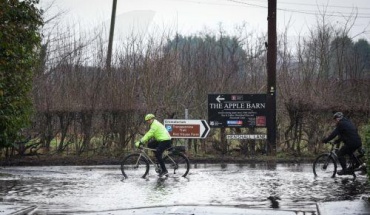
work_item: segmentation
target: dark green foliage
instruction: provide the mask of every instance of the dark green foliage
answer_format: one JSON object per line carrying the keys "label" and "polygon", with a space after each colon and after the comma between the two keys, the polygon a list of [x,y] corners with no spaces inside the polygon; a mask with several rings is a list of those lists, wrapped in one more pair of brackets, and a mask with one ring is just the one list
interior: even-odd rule
{"label": "dark green foliage", "polygon": [[33,72],[37,65],[38,59],[38,55],[37,51],[41,41],[41,36],[39,32],[39,28],[42,24],[41,11],[36,6],[39,0],[26,0],[22,1],[16,0],[0,0],[0,92],[0,148],[8,145],[17,139],[17,135],[21,129],[28,125],[30,113],[32,109],[31,98],[29,93],[32,87]]}
{"label": "dark green foliage", "polygon": [[243,72],[245,66],[244,61],[247,57],[247,53],[242,46],[242,41],[236,37],[226,36],[220,36],[218,39],[214,36],[207,35],[203,37],[197,36],[188,36],[176,35],[175,39],[169,40],[163,50],[166,52],[178,52],[180,60],[179,62],[182,67],[190,67],[189,70],[195,70],[200,67],[206,67],[211,71],[216,71],[222,68],[221,64],[229,70],[233,72]]}
{"label": "dark green foliage", "polygon": [[331,44],[332,68],[332,75],[337,78],[341,80],[352,79],[360,79],[365,78],[369,75],[370,63],[370,47],[369,43],[365,40],[361,39],[355,42],[347,36],[342,37],[338,37],[333,40]]}
{"label": "dark green foliage", "polygon": [[368,178],[370,179],[370,150],[369,152],[370,146],[370,124],[366,125],[368,126],[365,126],[365,143],[363,144],[363,148],[364,147],[366,151],[367,169]]}
{"label": "dark green foliage", "polygon": [[370,70],[370,45],[367,40],[361,39],[354,44],[355,58],[359,60],[360,62],[360,69],[363,69],[366,70],[369,74]]}

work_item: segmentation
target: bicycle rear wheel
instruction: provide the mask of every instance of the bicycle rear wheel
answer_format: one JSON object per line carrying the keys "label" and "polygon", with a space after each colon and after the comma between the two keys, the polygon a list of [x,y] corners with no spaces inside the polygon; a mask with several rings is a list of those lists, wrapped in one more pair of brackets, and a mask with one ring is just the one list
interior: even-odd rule
{"label": "bicycle rear wheel", "polygon": [[127,178],[131,177],[132,178],[137,178],[142,177],[140,178],[145,178],[149,171],[149,163],[145,157],[138,153],[134,153],[136,154],[131,154],[127,156],[122,160],[121,165],[121,171],[124,177]]}
{"label": "bicycle rear wheel", "polygon": [[337,164],[334,158],[329,154],[323,154],[319,156],[318,156],[314,162],[313,165],[313,172],[315,176],[324,177],[335,177],[335,175],[337,171]]}
{"label": "bicycle rear wheel", "polygon": [[169,173],[172,173],[177,176],[184,177],[188,174],[190,167],[190,163],[188,159],[184,154],[180,153],[172,153],[168,155],[163,159],[165,163],[167,169]]}

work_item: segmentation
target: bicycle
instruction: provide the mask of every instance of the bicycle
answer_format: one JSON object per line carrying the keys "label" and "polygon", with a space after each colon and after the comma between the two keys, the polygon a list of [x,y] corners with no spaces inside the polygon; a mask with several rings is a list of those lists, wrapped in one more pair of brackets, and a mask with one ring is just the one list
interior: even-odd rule
{"label": "bicycle", "polygon": [[[339,144],[330,142],[327,144],[331,144],[331,148],[329,152],[319,155],[315,160],[313,164],[313,172],[315,176],[325,177],[329,177],[335,178],[337,171],[337,163],[339,163],[337,154],[336,154],[339,149]],[[364,160],[365,149],[361,148],[357,150],[347,159],[347,170],[349,170],[351,175],[356,178],[355,172],[361,171],[366,173],[366,164]]]}
{"label": "bicycle", "polygon": [[[121,165],[121,171],[123,175],[126,179],[130,177],[134,178],[137,177],[145,178],[148,175],[151,165],[155,167],[156,173],[160,174],[162,170],[159,163],[153,161],[147,153],[151,151],[154,152],[157,150],[141,146],[140,145],[139,151],[128,155],[122,160]],[[190,163],[188,157],[184,153],[186,148],[182,146],[174,146],[164,151],[163,155],[163,159],[165,163],[167,169],[169,173],[173,172],[174,175],[178,175],[182,177],[186,177],[189,172],[190,167]]]}

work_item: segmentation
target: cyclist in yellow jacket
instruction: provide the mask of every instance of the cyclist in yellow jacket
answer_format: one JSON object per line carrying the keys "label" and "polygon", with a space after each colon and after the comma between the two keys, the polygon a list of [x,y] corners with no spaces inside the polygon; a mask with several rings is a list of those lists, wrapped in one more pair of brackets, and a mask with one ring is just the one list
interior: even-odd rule
{"label": "cyclist in yellow jacket", "polygon": [[[150,127],[149,131],[137,142],[135,144],[136,147],[138,147],[142,144],[148,142],[148,147],[154,149],[156,149],[155,155],[158,162],[159,163],[162,170],[159,175],[160,177],[169,175],[168,174],[168,172],[162,158],[162,155],[164,151],[172,146],[172,142],[171,137],[169,133],[163,124],[156,120],[154,114],[147,114],[145,117],[145,121],[147,122]],[[150,141],[148,140],[153,139]]]}

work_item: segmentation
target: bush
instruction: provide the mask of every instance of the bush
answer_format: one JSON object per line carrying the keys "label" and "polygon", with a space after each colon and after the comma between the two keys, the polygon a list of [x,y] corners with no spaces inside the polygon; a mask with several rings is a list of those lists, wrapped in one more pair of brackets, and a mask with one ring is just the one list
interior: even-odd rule
{"label": "bush", "polygon": [[370,147],[370,124],[369,123],[366,127],[365,125],[365,139],[364,146],[366,150],[366,157],[367,161],[366,166],[367,164],[367,168],[368,180],[370,177],[370,149],[369,151]]}

